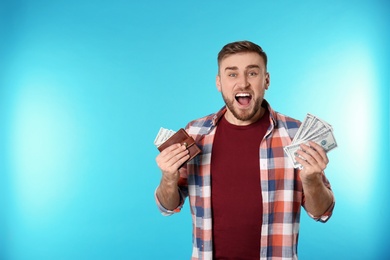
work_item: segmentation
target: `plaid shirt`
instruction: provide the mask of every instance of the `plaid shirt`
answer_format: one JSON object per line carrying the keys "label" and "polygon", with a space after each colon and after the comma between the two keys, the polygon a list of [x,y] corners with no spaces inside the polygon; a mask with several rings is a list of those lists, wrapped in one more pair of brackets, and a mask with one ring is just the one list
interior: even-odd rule
{"label": "plaid shirt", "polygon": [[[259,151],[261,188],[263,201],[263,220],[261,232],[261,247],[260,260],[273,259],[297,259],[297,248],[301,206],[304,207],[305,199],[298,171],[295,169],[282,148],[290,144],[301,123],[272,110],[268,103],[264,101],[270,111],[270,126],[260,144]],[[187,166],[180,169],[179,190],[182,200],[178,208],[172,211],[165,209],[156,198],[157,204],[162,214],[167,216],[180,211],[184,203],[185,198],[189,196],[193,225],[193,248],[192,259],[212,259],[213,255],[212,230],[211,187],[210,165],[211,161],[212,146],[218,122],[226,111],[225,106],[219,112],[191,122],[187,125],[186,130],[195,140],[197,144],[201,149],[202,153],[187,163]],[[326,213],[319,218],[315,218],[308,212],[309,216],[318,221],[326,222],[331,215],[334,207],[334,201]],[[323,174],[323,181],[330,190],[330,183]]]}

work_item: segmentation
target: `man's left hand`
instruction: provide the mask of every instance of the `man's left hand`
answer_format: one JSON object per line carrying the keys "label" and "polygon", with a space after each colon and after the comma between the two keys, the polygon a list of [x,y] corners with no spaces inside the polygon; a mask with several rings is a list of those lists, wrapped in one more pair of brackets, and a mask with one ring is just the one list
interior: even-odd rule
{"label": "man's left hand", "polygon": [[298,156],[296,156],[296,160],[303,166],[302,170],[300,172],[300,176],[303,183],[309,184],[316,181],[320,180],[321,173],[324,171],[329,161],[327,155],[325,151],[321,146],[314,142],[310,141],[306,144],[300,144],[301,150],[297,150]]}

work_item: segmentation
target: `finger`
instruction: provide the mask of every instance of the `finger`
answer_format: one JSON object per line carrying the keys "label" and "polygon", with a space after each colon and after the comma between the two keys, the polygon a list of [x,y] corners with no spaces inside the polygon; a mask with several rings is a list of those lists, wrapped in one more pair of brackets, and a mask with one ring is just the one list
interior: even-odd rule
{"label": "finger", "polygon": [[177,144],[171,144],[173,145],[169,146],[163,150],[160,154],[162,154],[162,156],[164,156],[176,150],[178,151],[178,149],[183,148],[181,144],[179,143],[175,143]]}
{"label": "finger", "polygon": [[312,156],[316,161],[325,163],[327,158],[326,154],[322,147],[317,144],[313,142],[310,143],[314,145],[303,144],[301,145],[301,149],[306,153]]}
{"label": "finger", "polygon": [[181,150],[177,153],[176,153],[178,150],[173,151],[170,155],[172,155],[168,161],[167,160],[167,165],[171,167],[172,166],[176,165],[177,163],[181,161],[188,155],[189,155],[189,152],[185,147],[184,150]]}
{"label": "finger", "polygon": [[320,165],[312,156],[304,151],[300,151],[302,150],[298,151],[297,150],[298,155],[296,158],[297,162],[298,162],[306,169],[314,169],[312,170],[320,169],[321,166]]}
{"label": "finger", "polygon": [[318,154],[316,150],[305,144],[301,144],[300,146],[301,150],[298,150],[298,154],[299,154],[307,160],[313,160],[313,159],[317,161],[322,160],[322,157]]}
{"label": "finger", "polygon": [[177,172],[181,165],[183,165],[189,158],[189,154],[185,154],[184,156],[177,160],[172,160],[163,165],[160,166],[160,168],[163,174],[165,175],[167,174],[168,176]]}
{"label": "finger", "polygon": [[315,151],[319,152],[318,153],[323,159],[326,164],[329,162],[326,152],[322,146],[312,141],[309,141],[310,148],[311,146]]}
{"label": "finger", "polygon": [[181,164],[178,166],[175,164],[179,163],[184,160],[184,163],[187,158],[182,158],[189,154],[189,152],[185,147],[179,144],[175,144],[165,149],[156,157],[156,161],[159,168],[164,172],[171,172],[176,171]]}
{"label": "finger", "polygon": [[179,144],[175,144],[171,146],[170,146],[165,149],[157,156],[156,160],[160,163],[165,163],[172,159],[173,157],[182,152],[186,150],[186,148]]}
{"label": "finger", "polygon": [[308,169],[312,167],[312,165],[307,162],[307,160],[302,158],[298,156],[297,157],[296,155],[295,160],[302,165],[304,169]]}
{"label": "finger", "polygon": [[318,152],[318,151],[307,145],[303,144],[302,143],[301,148],[303,150],[298,150],[297,152],[299,156],[300,156],[308,163],[313,166],[317,167],[322,170],[326,168],[327,163],[324,159]]}
{"label": "finger", "polygon": [[172,165],[173,168],[175,169],[179,169],[179,167],[185,163],[190,157],[189,153],[186,154]]}
{"label": "finger", "polygon": [[[322,167],[324,166],[325,167],[323,163],[321,162],[319,162],[308,153],[306,149],[306,151],[300,150],[297,151],[297,155],[295,158],[297,162],[301,164],[304,168],[310,171],[322,171]],[[320,158],[320,156],[317,157]]]}
{"label": "finger", "polygon": [[297,150],[297,156],[295,158],[297,161],[303,165],[302,162],[305,164],[307,164],[312,165],[313,163],[313,158],[310,156],[311,155],[305,152],[307,151],[303,150]]}

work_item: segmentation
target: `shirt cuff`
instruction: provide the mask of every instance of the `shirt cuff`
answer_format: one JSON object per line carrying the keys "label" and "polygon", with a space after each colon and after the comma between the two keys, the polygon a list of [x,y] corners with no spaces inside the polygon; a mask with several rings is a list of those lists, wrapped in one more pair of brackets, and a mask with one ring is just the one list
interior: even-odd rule
{"label": "shirt cuff", "polygon": [[325,212],[325,213],[318,217],[316,217],[307,211],[308,215],[316,221],[318,221],[324,223],[328,221],[332,215],[334,207],[335,207],[335,201],[333,198],[333,203],[331,205]]}
{"label": "shirt cuff", "polygon": [[178,192],[179,191],[180,198],[180,202],[177,208],[173,209],[174,210],[169,210],[164,207],[159,200],[156,193],[157,191],[157,187],[154,193],[156,203],[158,208],[160,212],[163,216],[170,216],[176,213],[180,212],[183,206],[184,202],[183,196],[179,188]]}

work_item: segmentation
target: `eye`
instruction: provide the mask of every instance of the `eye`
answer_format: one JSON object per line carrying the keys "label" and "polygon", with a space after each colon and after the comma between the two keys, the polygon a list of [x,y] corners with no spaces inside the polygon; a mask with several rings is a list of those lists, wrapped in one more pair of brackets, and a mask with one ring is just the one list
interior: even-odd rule
{"label": "eye", "polygon": [[257,76],[259,74],[255,71],[252,71],[248,73],[248,76],[253,77]]}
{"label": "eye", "polygon": [[231,77],[236,77],[238,75],[235,73],[229,73],[228,76]]}

